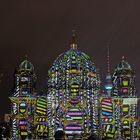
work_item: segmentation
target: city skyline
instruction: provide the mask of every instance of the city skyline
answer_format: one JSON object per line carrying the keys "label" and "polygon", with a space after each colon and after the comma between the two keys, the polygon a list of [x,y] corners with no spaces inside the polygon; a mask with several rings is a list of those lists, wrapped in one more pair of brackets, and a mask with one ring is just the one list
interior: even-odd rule
{"label": "city skyline", "polygon": [[52,2],[46,1],[41,3],[35,0],[33,3],[20,1],[12,2],[2,2],[1,7],[1,17],[0,30],[1,28],[0,37],[1,35],[0,44],[0,71],[3,75],[1,78],[1,83],[0,88],[2,97],[0,101],[2,104],[0,108],[1,112],[1,119],[4,113],[9,113],[10,109],[10,100],[9,98],[12,94],[14,86],[14,72],[18,65],[23,60],[25,55],[28,55],[28,60],[32,62],[35,68],[35,72],[37,75],[37,88],[41,90],[46,88],[47,72],[53,62],[58,56],[60,54],[70,49],[71,34],[71,30],[75,29],[77,32],[77,42],[79,50],[89,55],[99,70],[102,82],[102,86],[104,85],[105,77],[107,73],[107,47],[110,46],[110,52],[111,74],[112,74],[117,64],[121,61],[121,57],[125,56],[126,60],[132,66],[135,71],[136,79],[136,89],[138,90],[137,94],[139,95],[140,87],[140,68],[139,64],[140,44],[140,29],[139,24],[140,22],[138,12],[139,14],[139,2],[132,1],[128,0],[127,2],[117,1],[118,2],[110,1],[106,2],[102,1],[97,1],[86,3],[80,1],[58,2]]}

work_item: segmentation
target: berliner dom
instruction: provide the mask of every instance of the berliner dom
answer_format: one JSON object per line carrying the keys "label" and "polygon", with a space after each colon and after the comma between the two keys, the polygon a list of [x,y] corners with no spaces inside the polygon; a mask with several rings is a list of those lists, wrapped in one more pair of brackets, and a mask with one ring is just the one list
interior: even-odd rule
{"label": "berliner dom", "polygon": [[[56,132],[59,131],[63,131],[67,140],[74,139],[85,140],[92,135],[96,136],[100,139],[119,140],[123,139],[130,140],[138,140],[138,133],[139,125],[137,117],[137,105],[138,99],[135,86],[135,74],[133,69],[129,63],[123,57],[120,63],[116,67],[112,75],[110,69],[110,60],[109,51],[108,49],[107,62],[107,73],[105,85],[101,86],[100,74],[98,69],[88,55],[78,49],[75,32],[73,32],[70,46],[67,51],[58,56],[48,70],[47,86],[47,91],[42,91],[42,93],[38,93],[36,87],[37,78],[35,73],[35,69],[32,63],[25,59],[20,63],[15,73],[15,78],[14,91],[10,98],[11,102],[11,137],[13,140],[24,139],[36,139],[53,140]],[[104,93],[101,89],[104,86]]]}

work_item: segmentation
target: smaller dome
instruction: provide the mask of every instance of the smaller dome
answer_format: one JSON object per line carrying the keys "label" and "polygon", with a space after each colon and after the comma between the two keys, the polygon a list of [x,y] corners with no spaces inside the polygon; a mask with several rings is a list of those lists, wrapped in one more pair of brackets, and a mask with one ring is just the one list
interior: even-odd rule
{"label": "smaller dome", "polygon": [[23,60],[19,66],[19,69],[24,70],[30,71],[34,71],[34,67],[32,63],[27,60],[24,60],[24,62]]}
{"label": "smaller dome", "polygon": [[121,62],[117,65],[117,69],[120,69],[118,70],[123,69],[132,70],[131,66],[130,65],[127,61],[124,60],[124,57],[123,57]]}

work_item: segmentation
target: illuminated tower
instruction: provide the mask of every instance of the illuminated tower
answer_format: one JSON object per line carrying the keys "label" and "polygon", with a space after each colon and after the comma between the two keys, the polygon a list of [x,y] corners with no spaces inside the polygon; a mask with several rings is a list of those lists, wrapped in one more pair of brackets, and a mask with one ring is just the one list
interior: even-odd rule
{"label": "illuminated tower", "polygon": [[27,60],[23,60],[25,61],[22,61],[17,70],[15,76],[15,88],[12,97],[10,97],[12,104],[11,108],[12,126],[12,138],[16,140],[17,139],[24,139],[28,137],[26,136],[30,136],[33,123],[33,116],[34,111],[32,106],[33,104],[33,100],[34,100],[33,96],[35,92],[35,87],[36,77],[34,72],[34,68],[32,64]]}
{"label": "illuminated tower", "polygon": [[101,118],[100,123],[101,130],[102,134],[101,132],[101,137],[103,137],[109,139],[114,139],[115,137],[115,124],[114,113],[113,98],[111,97],[113,86],[112,81],[112,77],[110,73],[110,62],[109,51],[109,47],[108,47],[107,64],[107,74],[106,78],[105,91],[103,95],[100,99],[100,120]]}
{"label": "illuminated tower", "polygon": [[136,110],[137,106],[137,98],[135,88],[135,77],[134,72],[132,68],[129,63],[124,60],[124,57],[122,57],[122,59],[120,63],[117,66],[115,70],[112,78],[113,82],[113,89],[112,96],[114,97],[115,109],[115,114],[116,126],[118,133],[118,137],[125,137],[126,140],[131,140],[135,139],[137,134],[136,130],[137,124],[136,120],[137,112]]}
{"label": "illuminated tower", "polygon": [[98,119],[99,115],[98,111],[99,101],[99,94],[100,82],[99,75],[96,69],[94,64],[86,54],[82,52],[77,49],[77,45],[75,37],[75,35],[73,32],[73,36],[70,50],[60,55],[54,62],[52,66],[48,72],[49,77],[48,84],[48,114],[50,133],[50,137],[53,137],[55,131],[59,129],[63,129],[68,137],[75,135],[81,136],[83,133],[82,137],[84,138],[90,133],[98,133],[99,121]]}
{"label": "illuminated tower", "polygon": [[108,50],[107,61],[107,69],[106,82],[105,89],[108,97],[109,96],[110,98],[112,91],[113,86],[112,83],[112,77],[110,71],[110,59],[109,48],[108,46]]}

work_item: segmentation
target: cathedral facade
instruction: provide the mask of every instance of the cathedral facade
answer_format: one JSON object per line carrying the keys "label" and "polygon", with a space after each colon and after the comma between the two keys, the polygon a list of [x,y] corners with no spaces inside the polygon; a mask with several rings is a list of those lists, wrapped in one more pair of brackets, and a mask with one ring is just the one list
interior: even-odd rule
{"label": "cathedral facade", "polygon": [[51,67],[48,72],[47,93],[42,95],[38,95],[35,88],[36,82],[36,76],[34,71],[34,67],[27,59],[21,62],[15,74],[15,86],[13,95],[10,97],[11,103],[11,116],[12,130],[11,136],[13,140],[22,139],[53,139],[54,135],[57,130],[62,130],[65,132],[67,139],[72,139],[75,135],[77,139],[87,139],[88,135],[95,134],[100,138],[115,139],[125,138],[127,140],[135,140],[138,134],[137,111],[137,98],[135,90],[135,77],[134,72],[130,65],[123,59],[117,66],[112,76],[108,71],[107,82],[105,86],[105,93],[102,93],[100,84],[101,84],[98,70],[95,65],[91,60],[89,56],[82,52],[77,49],[77,43],[75,39],[75,34],[73,34],[73,38],[70,46],[70,50],[60,55],[53,63]]}

